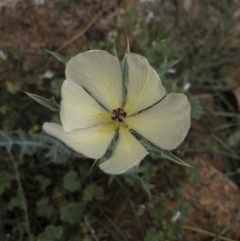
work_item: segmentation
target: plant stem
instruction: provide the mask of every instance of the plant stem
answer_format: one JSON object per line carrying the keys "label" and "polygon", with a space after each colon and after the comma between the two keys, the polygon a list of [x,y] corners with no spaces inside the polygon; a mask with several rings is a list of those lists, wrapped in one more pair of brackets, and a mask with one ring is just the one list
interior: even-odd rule
{"label": "plant stem", "polygon": [[[216,237],[217,235],[217,234],[210,232],[200,229],[186,225],[180,225],[183,229],[188,230],[189,230],[200,233],[206,235],[213,237]],[[219,241],[220,240],[229,241],[237,241],[226,237],[220,236],[218,236]]]}
{"label": "plant stem", "polygon": [[20,175],[18,169],[18,165],[16,161],[15,161],[13,156],[11,152],[8,152],[10,159],[12,162],[15,174],[15,177],[18,184],[18,194],[20,195],[21,199],[22,203],[21,201],[22,206],[21,206],[24,213],[24,221],[26,230],[30,241],[33,241],[30,229],[30,224],[28,216],[27,205],[27,204],[24,191],[21,182]]}
{"label": "plant stem", "polygon": [[[3,225],[2,214],[0,210],[0,241],[4,241],[4,236]],[[2,201],[2,199],[0,195],[0,204]]]}

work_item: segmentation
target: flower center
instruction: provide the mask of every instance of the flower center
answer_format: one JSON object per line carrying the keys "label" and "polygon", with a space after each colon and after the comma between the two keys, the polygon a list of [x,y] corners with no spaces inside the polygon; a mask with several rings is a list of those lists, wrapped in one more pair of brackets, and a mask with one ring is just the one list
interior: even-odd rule
{"label": "flower center", "polygon": [[118,120],[116,121],[121,122],[125,119],[123,118],[126,118],[127,114],[122,108],[116,108],[118,109],[114,109],[112,112],[111,119],[114,120]]}

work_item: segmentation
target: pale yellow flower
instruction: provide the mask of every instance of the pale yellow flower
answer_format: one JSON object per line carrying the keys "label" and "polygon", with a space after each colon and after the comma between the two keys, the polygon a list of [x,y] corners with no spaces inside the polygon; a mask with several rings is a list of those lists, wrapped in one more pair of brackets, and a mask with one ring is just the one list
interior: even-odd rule
{"label": "pale yellow flower", "polygon": [[162,85],[159,77],[155,70],[149,65],[147,59],[137,54],[130,53],[126,55],[126,59],[128,66],[128,75],[127,98],[123,101],[122,93],[123,85],[121,67],[117,58],[104,51],[97,50],[85,52],[74,57],[67,63],[66,70],[66,79],[62,85],[61,94],[62,97],[60,115],[62,125],[51,123],[45,123],[43,128],[47,133],[60,139],[67,145],[76,151],[88,157],[96,159],[100,158],[104,155],[117,131],[119,133],[116,145],[111,157],[99,166],[104,172],[112,174],[119,174],[138,164],[148,153],[145,149],[132,133],[137,132],[149,141],[160,148],[167,150],[171,150],[177,147],[183,140],[187,134],[190,124],[190,105],[185,95],[173,93],[166,95],[165,89]]}

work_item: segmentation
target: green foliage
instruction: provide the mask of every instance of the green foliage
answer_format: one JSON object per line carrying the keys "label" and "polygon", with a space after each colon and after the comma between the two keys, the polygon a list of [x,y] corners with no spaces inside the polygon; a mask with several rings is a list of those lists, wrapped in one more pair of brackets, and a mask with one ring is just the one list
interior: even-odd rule
{"label": "green foliage", "polygon": [[176,208],[176,211],[179,211],[181,215],[180,218],[181,221],[187,221],[189,216],[189,213],[191,208],[189,203],[183,202],[179,202]]}
{"label": "green foliage", "polygon": [[165,58],[163,63],[162,63],[158,72],[158,74],[159,76],[161,80],[167,72],[180,61],[181,61],[181,59],[173,61],[169,61]]}
{"label": "green foliage", "polygon": [[84,209],[84,204],[82,203],[72,203],[66,206],[61,207],[60,212],[62,222],[63,221],[68,222],[72,224],[73,224],[82,217]]}
{"label": "green foliage", "polygon": [[190,103],[191,107],[191,117],[197,120],[199,120],[201,118],[203,111],[202,105],[201,104],[199,100],[199,99],[193,97],[189,97],[188,99]]}
{"label": "green foliage", "polygon": [[37,214],[40,216],[42,216],[50,218],[50,217],[53,213],[54,211],[54,207],[49,203],[49,199],[48,198],[44,198],[40,200],[36,203],[37,207]]}
{"label": "green foliage", "polygon": [[156,228],[151,227],[151,229],[150,227],[147,231],[146,238],[145,236],[144,241],[158,241],[162,239],[160,239],[161,237],[160,232],[157,232]]}
{"label": "green foliage", "polygon": [[26,135],[23,131],[19,130],[12,133],[12,134],[5,131],[0,131],[0,146],[6,148],[10,152],[13,147],[14,146],[18,146],[20,149],[20,155],[22,156],[26,154],[31,155],[33,155],[41,151],[46,151],[46,155],[53,161],[64,162],[66,162],[67,158],[72,154],[72,151],[62,143],[58,140],[49,136],[49,135],[42,134],[32,135]]}
{"label": "green foliage", "polygon": [[178,240],[179,237],[180,239],[182,235],[182,231],[180,226],[178,225],[174,225],[168,224],[168,223],[163,221],[159,226],[160,227],[156,228],[152,227],[147,230],[146,238],[145,236],[144,241],[160,241],[158,240],[169,241]]}
{"label": "green foliage", "polygon": [[42,175],[38,175],[36,176],[36,180],[37,180],[41,183],[43,191],[44,190],[51,184],[51,179],[49,178],[47,178]]}
{"label": "green foliage", "polygon": [[142,141],[143,146],[148,150],[150,151],[151,155],[155,158],[157,158],[162,157],[175,163],[181,165],[190,167],[189,166],[191,165],[189,165],[179,158],[174,155],[169,151],[167,150],[163,150],[156,146],[150,143],[144,139]]}
{"label": "green foliage", "polygon": [[[123,83],[124,83],[122,87],[122,97],[123,101],[125,101],[127,96],[127,92],[128,80],[128,65],[126,59],[126,55],[129,51],[130,53],[129,45],[128,47],[125,54],[123,59],[121,63],[122,69],[122,75]],[[125,103],[122,103],[123,107]]]}
{"label": "green foliage", "polygon": [[50,54],[57,59],[57,60],[65,65],[66,65],[70,58],[65,57],[59,54],[59,53],[48,51],[50,50],[45,50],[46,52]]}
{"label": "green foliage", "polygon": [[184,233],[184,232],[181,226],[177,224],[174,224],[172,225],[171,226],[172,240],[178,240],[182,238]]}
{"label": "green foliage", "polygon": [[37,239],[37,241],[53,241],[58,240],[62,237],[63,233],[63,229],[62,226],[58,226],[50,225],[46,227],[44,232],[39,235]]}
{"label": "green foliage", "polygon": [[102,187],[97,185],[93,183],[93,184],[88,185],[84,190],[83,196],[83,200],[87,202],[93,201],[94,199],[99,200],[101,200],[104,196],[104,191]]}
{"label": "green foliage", "polygon": [[167,159],[171,161],[180,165],[189,166],[187,167],[191,166],[189,165],[183,161],[179,158],[174,155],[169,151],[165,150],[161,150],[162,157]]}
{"label": "green foliage", "polygon": [[20,60],[22,56],[22,51],[19,47],[15,46],[14,48],[13,46],[10,50],[10,53],[12,56],[14,60]]}
{"label": "green foliage", "polygon": [[[186,221],[189,217],[190,204],[182,202],[181,186],[186,180],[194,184],[201,184],[200,168],[191,163],[191,167],[179,167],[174,164],[187,165],[170,152],[162,150],[142,142],[152,152],[138,167],[121,176],[108,177],[96,168],[91,170],[92,161],[72,151],[58,140],[42,133],[30,134],[40,132],[42,124],[46,121],[59,122],[59,114],[60,88],[64,79],[64,68],[71,55],[63,56],[56,52],[46,51],[62,64],[48,64],[55,74],[55,79],[48,80],[43,77],[46,54],[40,51],[33,53],[31,48],[26,50],[22,44],[21,48],[17,46],[2,48],[8,58],[0,60],[1,92],[0,115],[1,121],[0,142],[0,176],[1,216],[4,222],[3,240],[12,241],[21,240],[36,241],[69,241],[110,240],[115,241],[128,240],[128,234],[135,240],[155,241],[153,240],[169,241],[188,239],[183,234],[183,230],[178,223]],[[115,27],[107,24],[108,14],[112,15],[112,10],[105,11],[106,18],[96,29],[85,34],[82,49],[104,49],[110,52],[115,47],[115,56],[123,57],[126,43],[126,35],[128,35],[132,53],[143,54],[157,71],[167,92],[185,92],[191,104],[191,116],[194,120],[190,135],[186,141],[176,152],[182,158],[200,155],[211,159],[215,154],[222,155],[227,165],[227,172],[234,173],[234,181],[239,184],[239,161],[240,151],[238,147],[239,141],[239,114],[225,92],[233,92],[225,82],[225,78],[231,78],[231,74],[239,62],[239,46],[234,44],[238,38],[233,20],[237,7],[231,2],[212,0],[201,3],[197,13],[192,9],[188,12],[181,2],[172,1],[155,1],[154,5],[145,4],[123,10],[124,14],[117,12],[120,22]],[[53,0],[49,2],[53,10],[56,2],[60,17],[62,9],[70,12],[78,1],[67,1]],[[26,95],[19,91],[20,89],[49,96],[55,95],[57,101],[30,94],[32,98],[49,109],[41,108]],[[53,29],[47,46],[57,47],[56,36],[58,24],[52,23]],[[82,6],[85,12],[94,11],[99,1],[89,4],[91,0],[85,0]],[[123,78],[127,86],[127,65],[123,62]],[[180,212],[180,217],[175,223],[169,219]],[[14,159],[19,169],[17,174],[13,167],[12,159]],[[100,31],[105,23],[109,26],[107,31]],[[191,83],[191,88],[184,90],[185,83]],[[27,229],[27,217],[30,224],[30,235]],[[171,165],[161,158],[176,162]],[[17,185],[17,176],[20,180],[22,188]],[[175,202],[176,206],[169,205],[169,200]],[[27,212],[24,208],[25,201],[22,197],[26,198]],[[141,234],[141,238],[131,234]],[[213,140],[214,135],[219,138]],[[150,12],[154,15],[149,18]],[[78,52],[77,48],[72,51]]]}
{"label": "green foliage", "polygon": [[31,70],[33,67],[33,63],[29,61],[24,61],[23,65],[23,69],[27,72]]}
{"label": "green foliage", "polygon": [[140,176],[139,175],[137,172],[129,172],[124,175],[125,182],[133,186],[133,187],[137,187],[141,189],[148,199],[150,201],[152,196],[151,192],[152,186],[150,183]]}
{"label": "green foliage", "polygon": [[9,188],[12,181],[13,179],[14,181],[14,175],[13,175],[10,173],[6,171],[2,171],[1,173],[0,171],[0,195],[4,192],[6,188]]}
{"label": "green foliage", "polygon": [[62,79],[55,79],[51,81],[51,85],[50,90],[53,95],[54,93],[54,96],[59,97],[60,97],[61,91],[61,87],[63,83],[64,80]]}
{"label": "green foliage", "polygon": [[231,146],[237,146],[240,142],[240,130],[237,130],[237,131],[231,134],[228,138],[228,144]]}
{"label": "green foliage", "polygon": [[40,104],[47,108],[48,108],[53,111],[59,111],[60,109],[60,108],[59,104],[57,104],[53,96],[51,99],[46,99],[40,96],[33,94],[32,94],[25,92],[26,94]]}
{"label": "green foliage", "polygon": [[22,207],[23,203],[23,198],[22,194],[18,192],[17,196],[12,198],[11,199],[9,203],[8,204],[8,208],[11,212],[14,208],[21,207]]}
{"label": "green foliage", "polygon": [[64,177],[64,182],[63,187],[69,191],[72,192],[74,192],[80,189],[81,187],[81,183],[79,177],[78,179],[78,175],[76,171],[70,170]]}
{"label": "green foliage", "polygon": [[198,166],[194,164],[192,164],[190,165],[194,168],[186,168],[185,170],[186,174],[188,177],[190,182],[195,185],[201,183],[201,168]]}

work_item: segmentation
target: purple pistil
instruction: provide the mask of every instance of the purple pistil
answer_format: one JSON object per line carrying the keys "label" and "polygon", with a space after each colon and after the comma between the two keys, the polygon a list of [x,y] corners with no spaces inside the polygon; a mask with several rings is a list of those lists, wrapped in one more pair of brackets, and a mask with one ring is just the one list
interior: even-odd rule
{"label": "purple pistil", "polygon": [[123,118],[126,118],[127,114],[123,109],[119,108],[115,109],[112,111],[111,119],[114,120],[118,120],[116,121],[121,122],[125,119]]}

